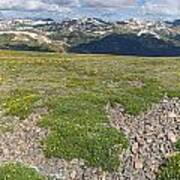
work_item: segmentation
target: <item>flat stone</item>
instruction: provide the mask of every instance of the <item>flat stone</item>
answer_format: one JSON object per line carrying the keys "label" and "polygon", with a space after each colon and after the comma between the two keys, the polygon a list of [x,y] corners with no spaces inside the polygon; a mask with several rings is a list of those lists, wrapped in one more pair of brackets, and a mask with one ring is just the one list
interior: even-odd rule
{"label": "flat stone", "polygon": [[177,118],[179,116],[173,112],[169,112],[168,115],[169,118]]}
{"label": "flat stone", "polygon": [[134,165],[135,169],[142,169],[143,168],[143,164],[141,160],[137,158],[136,158],[134,162]]}
{"label": "flat stone", "polygon": [[177,139],[174,133],[173,132],[169,132],[168,135],[168,139],[173,143],[174,143],[178,140]]}
{"label": "flat stone", "polygon": [[148,137],[146,140],[148,144],[152,143],[153,140],[152,139]]}
{"label": "flat stone", "polygon": [[70,175],[71,179],[75,179],[77,174],[76,171],[72,171]]}
{"label": "flat stone", "polygon": [[131,149],[134,154],[136,154],[138,152],[139,146],[137,142],[132,145],[132,149]]}

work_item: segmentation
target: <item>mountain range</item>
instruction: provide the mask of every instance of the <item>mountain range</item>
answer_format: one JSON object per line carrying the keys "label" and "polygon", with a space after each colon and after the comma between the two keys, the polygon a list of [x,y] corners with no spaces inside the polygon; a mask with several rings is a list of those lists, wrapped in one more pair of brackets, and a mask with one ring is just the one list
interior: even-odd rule
{"label": "mountain range", "polygon": [[76,53],[95,53],[128,55],[149,56],[180,56],[180,20],[176,20],[172,22],[166,21],[149,21],[133,19],[126,20],[124,21],[108,22],[98,18],[82,18],[80,19],[67,19],[60,22],[57,22],[52,19],[16,19],[8,20],[2,19],[0,22],[0,48],[3,49],[28,50],[47,51],[55,51],[64,52],[64,51]]}

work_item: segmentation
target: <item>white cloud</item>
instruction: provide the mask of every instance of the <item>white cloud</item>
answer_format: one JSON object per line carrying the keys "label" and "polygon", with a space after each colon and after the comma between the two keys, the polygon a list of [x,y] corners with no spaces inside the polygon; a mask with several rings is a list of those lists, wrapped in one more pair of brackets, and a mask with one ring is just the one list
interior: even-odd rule
{"label": "white cloud", "polygon": [[29,11],[43,11],[62,12],[73,11],[76,7],[79,11],[75,11],[80,14],[81,14],[81,10],[78,9],[79,8],[85,8],[84,11],[87,8],[95,8],[99,10],[104,11],[104,8],[108,9],[110,9],[106,11],[118,12],[122,11],[122,12],[126,11],[126,13],[136,12],[136,14],[150,14],[153,16],[161,15],[172,16],[180,16],[180,0],[144,0],[146,1],[138,0],[0,0],[0,10],[13,10],[20,11],[18,10]]}
{"label": "white cloud", "polygon": [[107,1],[103,0],[84,0],[85,5],[92,7],[105,8],[113,8],[117,9],[118,8],[122,8],[126,7],[135,6],[137,4],[137,0],[111,0]]}
{"label": "white cloud", "polygon": [[164,15],[180,15],[180,0],[148,0],[143,6],[142,8],[145,14],[146,13],[150,13],[155,15],[159,14]]}
{"label": "white cloud", "polygon": [[79,0],[0,0],[0,9],[13,10],[43,10],[54,11],[65,10],[71,7],[72,6],[77,6],[79,2]]}
{"label": "white cloud", "polygon": [[136,1],[137,0],[111,0],[107,1],[103,0],[0,0],[0,9],[16,9],[31,10],[35,10],[44,9],[57,11],[59,8],[76,7],[81,6],[87,7],[108,8],[118,8],[126,6],[126,7],[129,6],[135,5]]}
{"label": "white cloud", "polygon": [[47,4],[48,4],[52,5],[50,4],[55,4],[61,6],[76,6],[81,2],[78,0],[38,0],[43,2]]}

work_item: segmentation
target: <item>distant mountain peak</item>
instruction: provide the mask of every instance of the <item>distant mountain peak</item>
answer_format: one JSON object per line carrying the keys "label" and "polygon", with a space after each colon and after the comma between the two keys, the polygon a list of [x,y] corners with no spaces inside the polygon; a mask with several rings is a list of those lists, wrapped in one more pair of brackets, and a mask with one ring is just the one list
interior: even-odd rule
{"label": "distant mountain peak", "polygon": [[[172,22],[143,20],[135,18],[127,20],[114,22],[108,22],[103,19],[95,17],[83,17],[81,18],[64,19],[63,21],[57,22],[50,18],[29,18],[23,19],[23,18],[8,20],[10,19],[5,19],[0,22],[0,33],[2,37],[0,42],[3,46],[1,47],[6,47],[7,43],[7,37],[5,36],[10,36],[11,32],[17,36],[8,43],[10,43],[9,47],[12,47],[12,44],[17,43],[17,46],[20,40],[27,41],[27,37],[24,37],[24,34],[31,33],[31,35],[36,36],[35,38],[30,38],[36,41],[38,36],[40,48],[42,46],[42,42],[47,41],[47,39],[51,41],[51,43],[45,43],[50,47],[53,43],[53,48],[58,49],[57,47],[64,47],[68,50],[76,47],[79,49],[74,49],[81,52],[108,53],[140,55],[179,55],[180,49],[180,20],[176,20]],[[32,40],[28,39],[28,42]],[[17,48],[23,48],[21,46]]]}

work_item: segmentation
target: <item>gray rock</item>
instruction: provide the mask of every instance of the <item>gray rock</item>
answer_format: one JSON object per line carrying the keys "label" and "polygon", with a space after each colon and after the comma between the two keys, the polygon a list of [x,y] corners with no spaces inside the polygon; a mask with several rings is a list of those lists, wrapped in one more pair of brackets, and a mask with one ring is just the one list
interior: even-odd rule
{"label": "gray rock", "polygon": [[167,133],[169,134],[167,135],[169,140],[173,143],[175,143],[177,140],[176,135],[171,131]]}

